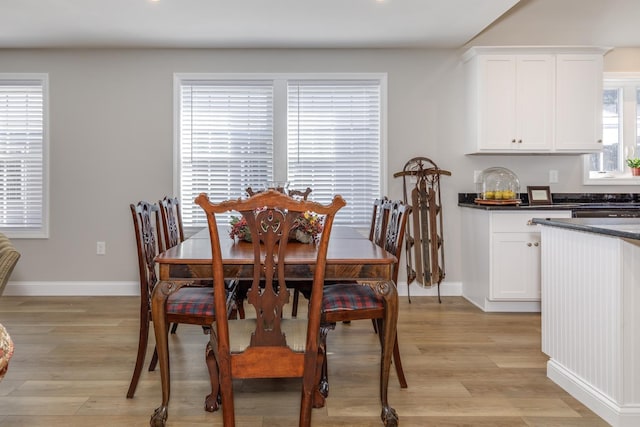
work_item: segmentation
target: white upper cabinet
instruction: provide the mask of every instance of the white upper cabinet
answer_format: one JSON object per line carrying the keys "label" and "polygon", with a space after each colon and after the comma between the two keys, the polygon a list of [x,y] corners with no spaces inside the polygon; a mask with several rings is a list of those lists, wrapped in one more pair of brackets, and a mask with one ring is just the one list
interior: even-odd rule
{"label": "white upper cabinet", "polygon": [[578,55],[562,54],[556,56],[556,117],[555,148],[559,151],[573,151],[584,152],[584,150],[597,151],[602,150],[602,108],[603,86],[603,56],[595,54],[589,55]]}
{"label": "white upper cabinet", "polygon": [[570,48],[514,47],[476,47],[469,50],[464,56],[468,100],[467,107],[467,153],[503,153],[594,152],[601,149],[602,79],[602,55],[605,50],[598,48],[574,48],[579,53],[570,53]]}

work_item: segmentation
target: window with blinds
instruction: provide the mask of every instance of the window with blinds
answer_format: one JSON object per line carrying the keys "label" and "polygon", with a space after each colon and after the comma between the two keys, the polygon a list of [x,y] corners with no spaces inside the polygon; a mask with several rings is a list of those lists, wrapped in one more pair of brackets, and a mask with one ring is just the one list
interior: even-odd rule
{"label": "window with blinds", "polygon": [[312,188],[315,200],[329,202],[334,194],[340,194],[348,202],[335,219],[337,223],[366,227],[370,221],[372,203],[376,197],[380,197],[380,177],[381,116],[380,81],[304,81],[296,80],[288,82],[287,97],[288,179],[292,188]]}
{"label": "window with blinds", "polygon": [[373,201],[382,195],[382,137],[384,77],[378,74],[375,78],[337,78],[333,75],[314,75],[313,79],[298,75],[250,75],[226,76],[200,75],[176,75],[177,112],[177,189],[182,202],[183,224],[187,227],[206,226],[205,216],[193,201],[199,193],[206,192],[212,200],[220,201],[244,196],[246,188],[262,189],[270,181],[289,181],[289,188],[303,190],[308,187],[312,188],[311,199],[327,204],[336,193],[342,195],[348,203],[336,217],[336,224],[368,227]]}
{"label": "window with blinds", "polygon": [[48,227],[46,166],[46,87],[47,79],[46,75],[0,75],[0,230],[10,237],[48,237]]}
{"label": "window with blinds", "polygon": [[247,187],[273,180],[273,84],[268,81],[186,81],[180,84],[180,111],[179,138],[181,211],[184,226],[205,225],[206,219],[201,208],[195,205],[193,201],[202,192],[207,193],[212,201],[220,201],[243,196]]}

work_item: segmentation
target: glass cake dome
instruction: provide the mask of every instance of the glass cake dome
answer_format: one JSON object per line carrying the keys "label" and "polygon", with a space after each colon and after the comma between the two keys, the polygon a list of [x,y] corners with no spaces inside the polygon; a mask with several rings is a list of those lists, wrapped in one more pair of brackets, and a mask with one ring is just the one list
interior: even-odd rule
{"label": "glass cake dome", "polygon": [[519,201],[519,197],[520,185],[519,180],[516,174],[510,170],[502,167],[491,167],[482,171],[478,178],[477,187],[478,199],[482,201],[492,201],[499,202]]}

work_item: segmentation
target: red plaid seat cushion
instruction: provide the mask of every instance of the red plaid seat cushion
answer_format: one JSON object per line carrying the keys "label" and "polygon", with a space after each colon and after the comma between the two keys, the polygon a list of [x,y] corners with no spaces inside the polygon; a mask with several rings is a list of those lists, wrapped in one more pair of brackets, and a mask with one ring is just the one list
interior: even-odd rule
{"label": "red plaid seat cushion", "polygon": [[179,290],[168,297],[166,304],[166,312],[174,314],[185,314],[197,316],[210,316],[214,315],[213,287],[184,287]]}
{"label": "red plaid seat cushion", "polygon": [[326,313],[341,311],[349,311],[369,309],[383,309],[384,307],[382,298],[378,297],[376,293],[368,286],[361,285],[356,283],[347,283],[345,284],[333,284],[325,286],[323,292],[322,311]]}

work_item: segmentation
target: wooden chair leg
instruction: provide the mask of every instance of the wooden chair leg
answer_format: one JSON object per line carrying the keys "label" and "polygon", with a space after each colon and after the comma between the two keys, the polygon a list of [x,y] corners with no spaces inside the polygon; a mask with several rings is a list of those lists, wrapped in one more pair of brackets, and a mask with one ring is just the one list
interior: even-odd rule
{"label": "wooden chair leg", "polygon": [[311,425],[312,408],[315,401],[317,386],[317,374],[322,364],[321,358],[319,356],[320,348],[318,352],[314,371],[309,373],[305,373],[303,380],[302,395],[301,400],[299,422],[299,427],[310,427]]}
{"label": "wooden chair leg", "polygon": [[205,358],[209,374],[211,386],[211,393],[205,397],[205,410],[209,412],[217,411],[220,407],[221,399],[220,391],[219,372],[217,362],[211,343],[209,342],[206,347]]}
{"label": "wooden chair leg", "polygon": [[403,369],[399,349],[398,343],[397,334],[396,335],[393,351],[393,364],[394,362],[396,372],[401,388],[407,388],[408,386],[406,378]]}
{"label": "wooden chair leg", "polygon": [[151,359],[148,369],[149,372],[153,372],[155,369],[157,365],[158,359],[158,355],[157,348],[158,347],[154,348],[154,352]]}
{"label": "wooden chair leg", "polygon": [[149,310],[144,307],[141,310],[139,338],[138,349],[134,371],[127,394],[127,398],[133,398],[138,384],[145,358],[148,343],[149,329]]}
{"label": "wooden chair leg", "polygon": [[313,405],[314,408],[320,408],[325,406],[325,400],[329,393],[328,376],[328,367],[326,345],[326,339],[328,331],[334,328],[335,324],[323,325],[320,329],[320,340],[318,364],[316,375],[316,389],[314,390]]}
{"label": "wooden chair leg", "polygon": [[152,315],[156,342],[156,346],[160,371],[162,394],[162,403],[154,412],[151,417],[150,424],[151,427],[161,427],[165,426],[168,415],[168,406],[170,395],[170,382],[169,359],[168,338],[169,326],[166,321],[166,300],[170,294],[179,290],[184,285],[177,282],[158,282],[152,293]]}
{"label": "wooden chair leg", "polygon": [[175,334],[177,330],[178,324],[179,323],[175,323],[172,325],[171,332],[169,333],[174,334]]}
{"label": "wooden chair leg", "polygon": [[379,335],[384,337],[382,350],[380,378],[380,396],[382,409],[381,418],[386,427],[397,427],[399,422],[397,412],[388,404],[388,387],[390,368],[393,352],[393,345],[396,341],[397,321],[398,315],[397,306],[397,291],[392,283],[387,296],[387,308],[385,312],[384,322],[379,323]]}
{"label": "wooden chair leg", "polygon": [[224,426],[235,426],[235,420],[234,397],[232,377],[230,362],[230,359],[221,364],[218,360],[218,367],[219,373],[221,405],[222,407],[223,422]]}
{"label": "wooden chair leg", "polygon": [[295,318],[297,317],[298,305],[300,292],[298,288],[294,288],[293,298],[292,305],[292,317]]}

